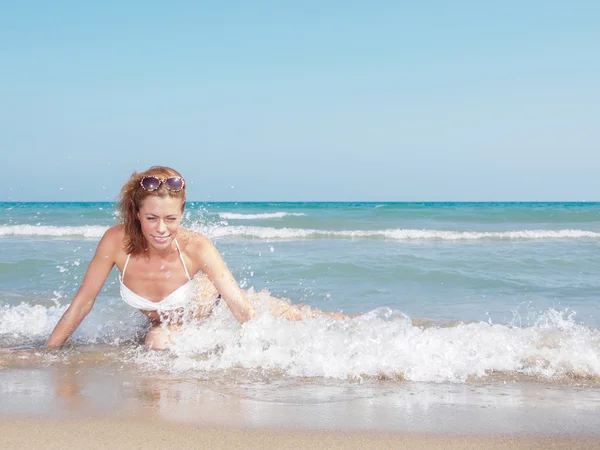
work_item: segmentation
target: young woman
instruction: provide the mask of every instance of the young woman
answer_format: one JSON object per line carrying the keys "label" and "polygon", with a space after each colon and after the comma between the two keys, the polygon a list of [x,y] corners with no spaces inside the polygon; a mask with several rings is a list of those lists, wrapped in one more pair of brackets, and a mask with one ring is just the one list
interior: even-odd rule
{"label": "young woman", "polygon": [[[134,173],[122,189],[119,210],[122,223],[112,227],[104,234],[88,267],[82,283],[71,304],[58,322],[47,343],[47,347],[59,347],[70,337],[93,307],[96,298],[114,265],[119,269],[120,292],[123,301],[138,309],[148,317],[151,326],[145,340],[147,348],[163,349],[172,343],[177,331],[184,320],[205,318],[222,298],[239,323],[246,322],[254,316],[255,310],[244,291],[239,286],[212,242],[201,234],[180,227],[186,202],[185,181],[177,171],[167,167],[155,166],[142,173]],[[326,313],[303,306],[296,306],[285,300],[269,297],[269,306],[272,313],[295,321],[304,317],[325,314],[337,319],[347,317],[338,313]]]}

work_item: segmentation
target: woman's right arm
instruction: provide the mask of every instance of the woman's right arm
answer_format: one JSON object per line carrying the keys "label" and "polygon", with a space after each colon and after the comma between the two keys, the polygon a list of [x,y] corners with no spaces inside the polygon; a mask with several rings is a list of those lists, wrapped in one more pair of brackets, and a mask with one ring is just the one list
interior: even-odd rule
{"label": "woman's right arm", "polygon": [[97,296],[101,289],[113,266],[119,249],[122,245],[122,238],[118,227],[111,227],[103,236],[98,245],[94,256],[88,266],[82,283],[72,302],[55,327],[46,345],[48,347],[59,347],[70,337],[91,310],[93,306]]}

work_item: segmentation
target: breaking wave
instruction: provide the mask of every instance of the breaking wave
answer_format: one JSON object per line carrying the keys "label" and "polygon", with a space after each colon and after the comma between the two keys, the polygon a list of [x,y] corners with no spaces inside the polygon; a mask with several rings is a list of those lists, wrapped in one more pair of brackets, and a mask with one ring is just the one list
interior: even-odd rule
{"label": "breaking wave", "polygon": [[[600,239],[600,232],[573,229],[551,230],[524,230],[489,232],[404,229],[364,230],[333,230],[247,226],[216,226],[206,227],[201,225],[191,227],[213,238],[232,237],[271,240],[282,240],[333,239],[382,239],[402,241],[423,240],[465,241],[486,240],[544,240],[577,239]],[[76,237],[93,238],[100,238],[109,227],[99,226],[64,226],[16,225],[14,226],[0,226],[0,236]]]}
{"label": "breaking wave", "polygon": [[[114,319],[114,311],[106,311],[114,320],[103,318],[87,320],[86,326],[76,332],[75,340],[81,345],[91,345],[99,342],[123,349],[130,348],[135,351],[117,353],[115,357],[131,359],[146,370],[157,370],[203,377],[211,373],[240,369],[293,377],[325,377],[337,379],[380,378],[395,380],[462,383],[474,379],[483,379],[501,374],[524,376],[546,381],[563,380],[600,380],[600,333],[598,329],[576,323],[573,312],[550,309],[538,315],[532,326],[523,327],[482,322],[420,325],[398,311],[380,308],[360,316],[338,321],[325,317],[310,318],[300,321],[289,321],[265,313],[240,326],[224,306],[220,305],[209,319],[201,324],[188,324],[177,337],[176,343],[167,354],[146,351],[131,339],[141,328],[141,322]],[[64,306],[22,305],[0,308],[0,346],[42,344],[64,310]]]}
{"label": "breaking wave", "polygon": [[307,214],[301,213],[297,213],[279,212],[271,213],[249,214],[243,214],[237,213],[226,212],[222,213],[218,213],[221,219],[230,220],[244,220],[267,219],[275,219],[282,218],[288,216],[304,216]]}

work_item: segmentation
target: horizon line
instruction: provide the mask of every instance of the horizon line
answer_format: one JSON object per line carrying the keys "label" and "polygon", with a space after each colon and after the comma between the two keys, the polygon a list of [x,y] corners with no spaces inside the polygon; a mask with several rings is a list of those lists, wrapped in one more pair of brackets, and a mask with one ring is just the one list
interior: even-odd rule
{"label": "horizon line", "polygon": [[[391,201],[379,200],[285,200],[281,201],[275,200],[186,200],[186,203],[210,203],[233,204],[239,203],[250,204],[257,204],[272,203],[283,204],[306,203],[340,203],[389,204],[412,204],[435,203],[443,203],[474,204],[483,203],[491,204],[498,203],[600,203],[600,200],[395,200]],[[107,200],[28,200],[21,201],[15,200],[0,200],[0,204],[37,203],[100,203],[113,204],[118,203],[118,200],[111,201]]]}

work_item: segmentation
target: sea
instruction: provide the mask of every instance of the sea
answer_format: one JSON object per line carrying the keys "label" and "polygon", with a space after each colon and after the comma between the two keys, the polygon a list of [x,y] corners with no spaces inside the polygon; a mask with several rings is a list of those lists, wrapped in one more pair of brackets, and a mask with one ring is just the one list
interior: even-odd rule
{"label": "sea", "polygon": [[[44,343],[78,289],[100,237],[119,218],[114,203],[0,203],[0,350],[0,389],[6,410],[30,413],[41,407],[18,403],[24,394],[58,392],[47,370],[67,370],[74,378],[80,369],[108,368],[120,384],[113,386],[126,399],[141,392],[130,387],[153,380],[164,388],[162,398],[192,398],[200,386],[222,395],[276,404],[328,403],[377,400],[422,408],[452,402],[510,407],[527,403],[535,391],[536,401],[557,406],[571,402],[570,410],[598,420],[600,395],[600,203],[397,203],[391,202],[187,203],[182,226],[207,235],[216,245],[243,290],[262,291],[322,310],[345,312],[350,318],[336,321],[326,316],[291,322],[262,310],[256,319],[240,326],[222,302],[205,322],[187,324],[171,350],[160,352],[144,349],[145,317],[120,300],[116,267],[110,275],[87,318],[62,350],[43,350]],[[84,384],[90,392],[94,390],[91,375]]]}

